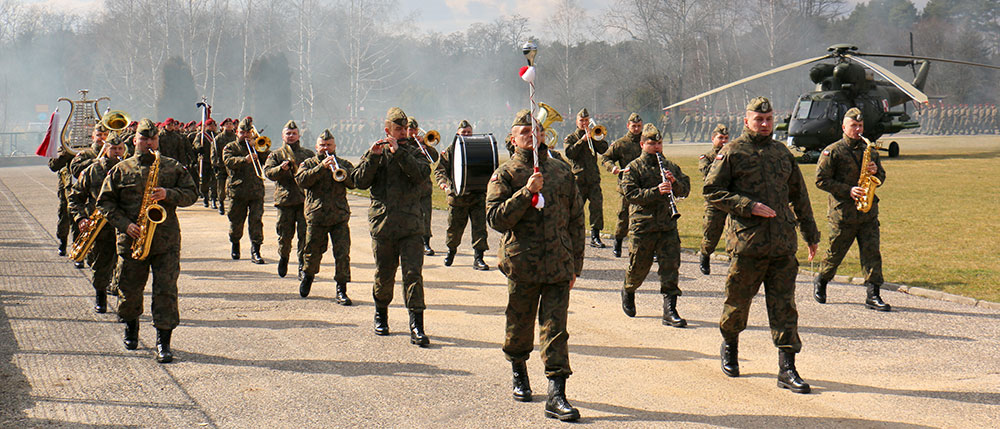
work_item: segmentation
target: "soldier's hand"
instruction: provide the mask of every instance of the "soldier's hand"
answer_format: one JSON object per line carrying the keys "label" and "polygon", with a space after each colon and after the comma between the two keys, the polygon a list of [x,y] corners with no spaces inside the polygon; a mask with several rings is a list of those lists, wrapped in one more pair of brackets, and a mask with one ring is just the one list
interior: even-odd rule
{"label": "soldier's hand", "polygon": [[255,158],[256,160],[255,152],[250,152],[245,158],[246,161],[249,162],[254,162]]}
{"label": "soldier's hand", "polygon": [[811,261],[813,260],[818,250],[818,243],[814,244],[812,244],[808,245],[808,260]]}
{"label": "soldier's hand", "polygon": [[133,223],[130,223],[126,230],[127,235],[134,239],[138,239],[140,235],[140,228],[137,224]]}
{"label": "soldier's hand", "polygon": [[444,191],[447,191],[448,187],[448,185],[444,183],[439,183],[439,188]]}
{"label": "soldier's hand", "polygon": [[526,188],[532,193],[536,193],[540,192],[543,187],[543,177],[541,172],[534,172],[529,178],[526,184]]}
{"label": "soldier's hand", "polygon": [[772,209],[766,205],[758,202],[753,204],[752,210],[752,214],[760,217],[771,218],[776,216],[776,212]]}
{"label": "soldier's hand", "polygon": [[621,169],[617,166],[613,166],[611,172],[614,175],[618,175],[621,171]]}
{"label": "soldier's hand", "polygon": [[152,190],[151,196],[151,200],[154,202],[158,202],[164,200],[166,197],[166,190],[161,187],[157,187]]}
{"label": "soldier's hand", "polygon": [[334,164],[335,158],[332,156],[327,156],[322,162],[323,166],[326,167],[330,167]]}
{"label": "soldier's hand", "polygon": [[383,152],[383,146],[382,141],[380,141],[373,144],[370,149],[370,152],[375,155],[381,155]]}
{"label": "soldier's hand", "polygon": [[870,175],[874,175],[878,173],[878,168],[875,162],[870,162],[868,165],[868,171]]}
{"label": "soldier's hand", "polygon": [[866,193],[865,189],[861,187],[852,187],[850,193],[852,198],[857,199],[863,197]]}
{"label": "soldier's hand", "polygon": [[398,140],[394,139],[390,139],[388,143],[389,143],[389,149],[391,153],[395,154],[399,147]]}
{"label": "soldier's hand", "polygon": [[664,195],[668,194],[672,191],[672,187],[671,183],[667,182],[661,182],[658,186],[659,194]]}
{"label": "soldier's hand", "polygon": [[290,166],[289,161],[285,160],[287,161],[283,161],[280,167],[283,170],[289,170]]}
{"label": "soldier's hand", "polygon": [[81,219],[78,223],[78,227],[81,232],[88,232],[91,228],[91,224],[90,220],[85,218],[86,219]]}
{"label": "soldier's hand", "polygon": [[669,182],[672,184],[672,183],[676,182],[676,179],[670,171],[664,171],[664,174]]}

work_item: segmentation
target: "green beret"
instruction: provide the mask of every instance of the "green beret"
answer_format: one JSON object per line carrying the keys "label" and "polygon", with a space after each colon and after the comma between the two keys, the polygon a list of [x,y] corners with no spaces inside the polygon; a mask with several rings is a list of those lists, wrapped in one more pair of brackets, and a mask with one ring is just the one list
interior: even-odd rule
{"label": "green beret", "polygon": [[99,122],[95,124],[94,129],[95,131],[102,132],[106,132],[108,131],[107,128],[101,123]]}
{"label": "green beret", "polygon": [[408,117],[410,118],[407,118],[407,128],[414,129],[420,128],[416,119],[412,117]]}
{"label": "green beret", "polygon": [[319,138],[324,141],[329,140],[334,140],[334,136],[332,134],[329,129],[324,129],[324,131],[320,134]]}
{"label": "green beret", "polygon": [[396,107],[392,107],[387,111],[385,119],[386,122],[391,122],[401,126],[407,126],[407,116],[400,108]]}
{"label": "green beret", "polygon": [[662,137],[659,130],[655,125],[651,123],[646,123],[643,128],[641,138],[643,140],[662,141]]}
{"label": "green beret", "polygon": [[294,130],[299,128],[298,127],[297,124],[293,121],[295,120],[290,120],[284,125],[284,129]]}
{"label": "green beret", "polygon": [[531,114],[529,109],[522,109],[515,114],[515,118],[512,124],[512,127],[517,126],[532,126]]}
{"label": "green beret", "polygon": [[845,113],[845,117],[850,118],[855,121],[863,122],[862,113],[860,109],[854,106]]}
{"label": "green beret", "polygon": [[252,118],[248,116],[247,116],[240,121],[238,125],[238,129],[242,131],[251,131],[253,127]]}
{"label": "green beret", "polygon": [[724,135],[728,136],[729,134],[728,128],[726,125],[722,124],[717,124],[717,125],[713,131],[712,135]]}
{"label": "green beret", "polygon": [[458,126],[459,129],[467,128],[471,128],[472,127],[470,123],[466,120],[463,119]]}
{"label": "green beret", "polygon": [[590,117],[590,115],[586,108],[582,108],[578,113],[577,116],[577,118],[586,118]]}
{"label": "green beret", "polygon": [[628,122],[635,123],[642,122],[642,118],[636,113],[632,112],[628,119]]}
{"label": "green beret", "polygon": [[750,112],[751,111],[759,113],[768,113],[773,111],[770,101],[767,98],[760,96],[751,99],[746,108],[746,111]]}
{"label": "green beret", "polygon": [[153,123],[149,118],[143,118],[139,123],[136,130],[136,134],[149,138],[156,137],[159,131],[155,123]]}

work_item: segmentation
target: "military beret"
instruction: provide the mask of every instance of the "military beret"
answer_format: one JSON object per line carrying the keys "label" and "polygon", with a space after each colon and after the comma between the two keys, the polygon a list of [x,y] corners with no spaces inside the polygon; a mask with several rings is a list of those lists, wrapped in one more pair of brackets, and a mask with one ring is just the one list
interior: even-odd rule
{"label": "military beret", "polygon": [[459,129],[466,128],[470,128],[472,127],[470,123],[466,120],[463,119],[458,126]]}
{"label": "military beret", "polygon": [[412,117],[408,117],[407,120],[406,126],[410,129],[415,129],[419,128],[419,125],[416,119]]}
{"label": "military beret", "polygon": [[587,109],[585,108],[583,108],[578,112],[577,117],[578,118],[586,118],[590,117],[590,115]]}
{"label": "military beret", "polygon": [[164,126],[165,125],[168,125],[174,122],[175,120],[172,118],[168,118],[163,121]]}
{"label": "military beret", "polygon": [[750,101],[746,107],[746,111],[751,111],[759,113],[768,113],[773,111],[770,101],[765,97],[759,96],[750,100]]}
{"label": "military beret", "polygon": [[294,130],[298,129],[298,127],[294,120],[290,120],[284,125],[284,129]]}
{"label": "military beret", "polygon": [[138,122],[136,121],[132,121],[129,125],[129,127],[136,127],[138,124]]}
{"label": "military beret", "polygon": [[723,124],[717,124],[717,125],[713,131],[712,135],[724,135],[728,136],[729,135],[729,131],[727,126]]}
{"label": "military beret", "polygon": [[846,112],[845,115],[846,118],[850,118],[855,121],[863,122],[862,113],[860,109],[856,107],[853,107]]}
{"label": "military beret", "polygon": [[98,122],[99,123],[96,123],[94,127],[94,131],[101,132],[105,132],[109,131],[107,129],[102,123]]}
{"label": "military beret", "polygon": [[189,128],[197,124],[199,122],[195,121],[190,121],[190,122],[186,124],[186,128]]}
{"label": "military beret", "polygon": [[385,119],[386,122],[391,122],[404,127],[407,125],[407,115],[400,108],[396,107],[392,107],[387,111]]}
{"label": "military beret", "polygon": [[248,116],[247,116],[239,122],[238,127],[239,130],[244,131],[251,131],[253,127],[253,121],[252,117]]}
{"label": "military beret", "polygon": [[222,120],[221,125],[225,125],[232,122],[231,118],[226,118]]}
{"label": "military beret", "polygon": [[324,129],[324,131],[320,134],[319,138],[322,140],[334,140],[334,136],[332,134],[329,129]]}
{"label": "military beret", "polygon": [[641,138],[642,140],[661,141],[662,137],[659,130],[655,125],[651,123],[646,123],[643,128]]}
{"label": "military beret", "polygon": [[628,122],[635,123],[642,122],[642,119],[637,113],[633,112],[628,118]]}
{"label": "military beret", "polygon": [[214,119],[210,118],[209,118],[205,121],[205,125],[208,126],[216,124],[216,122]]}
{"label": "military beret", "polygon": [[526,109],[521,109],[515,114],[515,118],[511,126],[532,126],[531,114],[530,110]]}
{"label": "military beret", "polygon": [[136,131],[137,134],[148,138],[156,137],[158,134],[158,130],[155,124],[148,118],[144,118],[140,120]]}

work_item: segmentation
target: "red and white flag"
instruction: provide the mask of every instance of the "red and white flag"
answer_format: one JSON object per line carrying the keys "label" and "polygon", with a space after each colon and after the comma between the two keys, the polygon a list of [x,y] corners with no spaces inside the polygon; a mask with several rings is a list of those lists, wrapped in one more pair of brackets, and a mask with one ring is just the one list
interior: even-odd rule
{"label": "red and white flag", "polygon": [[55,158],[57,155],[57,150],[60,144],[57,128],[60,121],[58,107],[51,115],[47,131],[45,136],[39,147],[36,150],[36,155],[51,158]]}

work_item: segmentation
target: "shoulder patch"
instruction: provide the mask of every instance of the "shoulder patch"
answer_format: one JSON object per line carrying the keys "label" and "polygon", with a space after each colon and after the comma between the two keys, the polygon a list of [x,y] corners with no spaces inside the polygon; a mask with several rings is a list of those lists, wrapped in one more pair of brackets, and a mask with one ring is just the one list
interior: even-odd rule
{"label": "shoulder patch", "polygon": [[716,155],[715,159],[718,160],[722,160],[724,157],[725,156],[721,153],[717,155]]}
{"label": "shoulder patch", "polygon": [[495,182],[499,180],[499,174],[496,172],[494,172],[491,177],[490,180],[490,182]]}
{"label": "shoulder patch", "polygon": [[705,154],[701,154],[703,155],[700,155],[699,159],[704,159],[706,158]]}
{"label": "shoulder patch", "polygon": [[828,156],[832,153],[827,149],[822,152],[823,157],[824,156]]}

